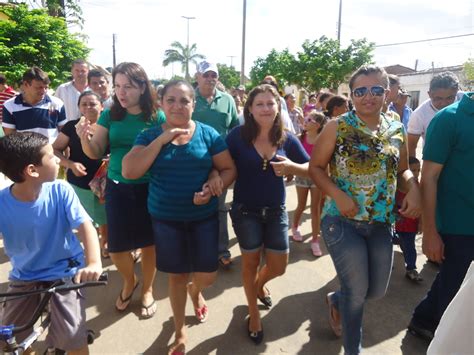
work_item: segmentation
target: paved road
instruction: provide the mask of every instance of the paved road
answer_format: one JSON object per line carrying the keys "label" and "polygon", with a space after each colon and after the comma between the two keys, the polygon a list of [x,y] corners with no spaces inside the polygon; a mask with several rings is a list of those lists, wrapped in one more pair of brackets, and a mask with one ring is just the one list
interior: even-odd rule
{"label": "paved road", "polygon": [[[246,336],[246,302],[240,279],[240,254],[234,233],[231,227],[231,251],[234,257],[233,267],[229,270],[220,270],[216,283],[203,293],[208,303],[210,314],[207,323],[199,324],[195,320],[190,299],[187,304],[186,319],[189,340],[186,353],[195,355],[208,354],[339,354],[343,352],[341,341],[332,335],[327,322],[327,309],[325,303],[325,294],[339,287],[332,262],[323,244],[324,256],[315,259],[310,252],[310,217],[309,208],[304,213],[302,229],[306,240],[302,243],[291,242],[290,262],[285,275],[269,283],[275,306],[269,310],[261,310],[265,335],[264,343],[256,347]],[[110,281],[107,287],[88,291],[88,327],[95,330],[99,335],[90,349],[92,354],[166,354],[167,347],[173,340],[173,327],[169,302],[167,298],[167,279],[165,274],[158,273],[155,285],[155,295],[158,301],[158,312],[154,318],[147,320],[139,320],[139,297],[137,292],[128,311],[122,315],[116,312],[113,305],[120,290],[119,276],[109,261],[105,261],[105,268],[109,271]],[[417,238],[419,256],[417,266],[425,280],[421,285],[413,284],[404,278],[403,258],[399,248],[395,247],[394,269],[386,297],[381,300],[369,302],[365,310],[363,352],[369,354],[425,354],[428,345],[406,333],[406,327],[413,309],[426,292],[436,272],[436,268],[426,262],[420,251],[421,237]],[[6,288],[9,265],[4,253],[0,251],[0,290]],[[288,187],[288,208],[291,217],[296,204],[295,188],[291,183]],[[45,345],[39,341],[39,347]]]}

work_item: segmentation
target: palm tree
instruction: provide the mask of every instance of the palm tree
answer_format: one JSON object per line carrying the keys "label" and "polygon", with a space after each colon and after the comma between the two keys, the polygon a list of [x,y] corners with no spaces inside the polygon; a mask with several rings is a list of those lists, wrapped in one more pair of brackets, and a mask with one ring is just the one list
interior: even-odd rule
{"label": "palm tree", "polygon": [[199,59],[205,59],[205,56],[197,53],[195,53],[197,48],[196,44],[192,44],[189,48],[183,45],[180,42],[176,41],[171,44],[172,48],[165,50],[165,58],[163,62],[163,66],[165,67],[174,62],[178,62],[182,64],[182,69],[185,73],[186,80],[190,81],[189,68],[189,62],[196,64]]}

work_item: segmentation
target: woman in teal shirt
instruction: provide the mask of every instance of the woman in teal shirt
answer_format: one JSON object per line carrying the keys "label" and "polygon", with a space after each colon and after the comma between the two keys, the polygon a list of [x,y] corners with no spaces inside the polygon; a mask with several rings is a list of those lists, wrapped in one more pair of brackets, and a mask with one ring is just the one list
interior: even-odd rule
{"label": "woman in teal shirt", "polygon": [[379,298],[385,294],[390,276],[393,255],[391,225],[396,217],[393,213],[397,183],[403,184],[408,192],[399,211],[404,216],[413,218],[418,217],[421,211],[421,200],[417,182],[408,166],[408,155],[406,134],[402,124],[386,116],[382,109],[388,91],[388,77],[384,69],[372,65],[360,67],[352,76],[349,85],[355,110],[328,122],[315,144],[309,170],[311,177],[327,196],[322,215],[322,234],[336,269],[342,289],[327,295],[331,328],[337,336],[343,336],[345,354],[358,354],[361,349],[361,328],[365,300]]}
{"label": "woman in teal shirt", "polygon": [[143,282],[141,300],[141,317],[146,318],[152,317],[156,311],[156,303],[154,299],[152,287],[155,274],[155,253],[152,226],[146,203],[148,195],[148,174],[138,179],[126,179],[122,174],[122,159],[132,147],[137,135],[143,130],[157,125],[150,83],[146,74],[142,67],[135,63],[124,62],[118,65],[112,72],[114,88],[113,104],[110,110],[105,110],[99,119],[96,129],[93,133],[89,122],[80,122],[77,127],[77,132],[81,140],[82,147],[86,155],[93,159],[100,157],[104,154],[106,147],[110,144],[110,159],[106,189],[106,209],[109,232],[108,243],[108,249],[112,260],[123,279],[124,284],[115,304],[116,309],[121,312],[125,311],[129,305],[134,291],[140,282],[134,272],[134,261],[130,251],[142,248],[142,264]]}

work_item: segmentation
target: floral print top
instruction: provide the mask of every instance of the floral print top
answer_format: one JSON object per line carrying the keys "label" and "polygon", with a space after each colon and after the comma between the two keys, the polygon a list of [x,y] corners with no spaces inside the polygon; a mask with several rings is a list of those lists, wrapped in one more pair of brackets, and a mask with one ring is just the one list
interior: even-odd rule
{"label": "floral print top", "polygon": [[[398,121],[394,120],[382,113],[379,127],[377,131],[370,130],[364,122],[352,111],[338,118],[338,124],[335,148],[332,158],[329,164],[331,178],[338,187],[355,200],[359,207],[359,211],[352,219],[360,221],[387,223],[395,222],[394,208],[398,166],[400,157],[400,149],[405,139],[403,124]],[[323,209],[323,215],[339,216],[340,213],[334,200],[328,196]]]}

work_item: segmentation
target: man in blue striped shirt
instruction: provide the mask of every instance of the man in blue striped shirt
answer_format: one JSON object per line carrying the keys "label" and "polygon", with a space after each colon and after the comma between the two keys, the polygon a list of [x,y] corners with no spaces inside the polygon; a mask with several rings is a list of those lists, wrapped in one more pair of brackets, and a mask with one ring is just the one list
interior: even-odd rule
{"label": "man in blue striped shirt", "polygon": [[25,72],[22,79],[22,93],[15,97],[6,101],[3,108],[3,119],[2,126],[6,135],[16,132],[36,132],[42,134],[48,138],[52,144],[58,135],[60,129],[66,122],[66,116],[63,102],[60,99],[46,95],[50,81],[48,75],[38,67],[32,67]]}

